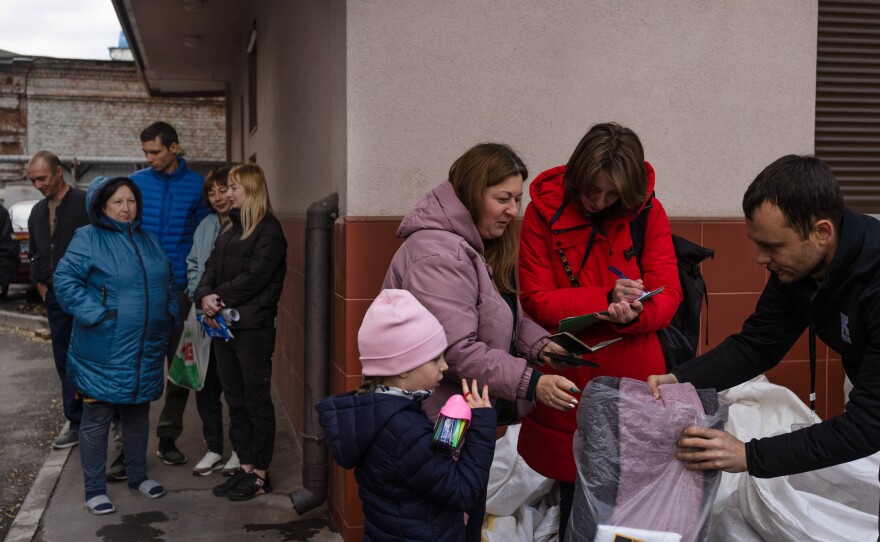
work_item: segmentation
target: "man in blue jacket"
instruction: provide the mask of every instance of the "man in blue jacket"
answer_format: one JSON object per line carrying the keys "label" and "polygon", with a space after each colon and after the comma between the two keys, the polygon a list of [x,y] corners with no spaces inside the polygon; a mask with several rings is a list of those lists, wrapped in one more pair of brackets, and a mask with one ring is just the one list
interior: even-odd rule
{"label": "man in blue jacket", "polygon": [[696,359],[676,367],[670,374],[650,376],[647,381],[656,398],[661,394],[657,385],[688,381],[698,388],[728,389],[775,367],[805,331],[810,335],[811,403],[815,387],[815,336],[842,356],[842,367],[853,384],[844,413],[796,431],[743,443],[726,432],[702,428],[687,428],[678,444],[681,448],[675,456],[690,470],[720,469],[729,472],[747,471],[752,476],[767,478],[812,471],[862,458],[880,451],[880,221],[845,208],[838,184],[829,167],[815,156],[783,156],[761,172],[745,192],[743,203],[748,237],[757,245],[757,263],[766,267],[771,274],[753,313],[740,331]]}
{"label": "man in blue jacket", "polygon": [[[186,160],[178,156],[179,148],[178,134],[172,126],[164,122],[155,122],[141,132],[140,137],[144,154],[150,166],[131,175],[132,179],[141,190],[143,199],[142,227],[156,236],[172,263],[176,285],[179,291],[180,323],[185,321],[191,306],[185,296],[185,290],[187,285],[186,258],[192,246],[194,232],[199,222],[210,212],[202,196],[203,177],[187,167]],[[176,446],[175,441],[183,431],[183,415],[190,390],[166,382],[165,403],[158,422],[157,433],[159,440],[158,456],[168,465],[180,465],[186,463],[187,458]],[[167,363],[171,363],[182,333],[182,324],[172,332],[168,346]]]}

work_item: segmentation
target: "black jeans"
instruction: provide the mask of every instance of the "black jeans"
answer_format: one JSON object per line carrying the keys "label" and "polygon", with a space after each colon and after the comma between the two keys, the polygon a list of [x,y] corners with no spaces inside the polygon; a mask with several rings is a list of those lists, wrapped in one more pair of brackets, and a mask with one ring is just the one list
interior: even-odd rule
{"label": "black jeans", "polygon": [[575,484],[563,482],[559,482],[560,488],[560,515],[559,538],[559,542],[564,542],[568,522],[572,511],[574,498]]}
{"label": "black jeans", "polygon": [[45,302],[52,343],[52,349],[57,373],[61,381],[61,391],[64,416],[70,423],[70,429],[78,431],[81,423],[83,409],[82,402],[76,395],[76,389],[67,377],[67,357],[72,331],[73,317],[64,312],[58,303],[52,287],[49,286],[46,293]]}
{"label": "black jeans", "polygon": [[212,343],[210,351],[209,363],[205,377],[205,381],[202,390],[196,392],[196,403],[203,427],[203,435],[209,451],[222,455],[224,442],[223,435],[222,405],[220,398],[223,391],[217,370],[215,350]]}
{"label": "black jeans", "polygon": [[253,465],[256,469],[267,470],[273,457],[275,434],[275,412],[271,397],[272,356],[276,332],[274,327],[244,330],[234,330],[235,338],[227,342],[220,339],[213,339],[219,376],[229,409],[230,417],[229,437],[233,448],[238,455],[242,465]]}
{"label": "black jeans", "polygon": [[482,529],[485,517],[487,495],[487,491],[484,491],[477,503],[473,508],[467,511],[468,515],[468,522],[465,529],[465,542],[480,542],[482,539]]}
{"label": "black jeans", "polygon": [[[158,420],[156,434],[158,438],[169,438],[176,440],[183,432],[183,417],[189,395],[189,388],[181,387],[166,380],[165,401]],[[170,336],[166,356],[166,362],[169,369],[183,332],[183,322],[188,317],[192,304],[188,299],[185,292],[180,291],[178,295],[180,325],[173,329]]]}

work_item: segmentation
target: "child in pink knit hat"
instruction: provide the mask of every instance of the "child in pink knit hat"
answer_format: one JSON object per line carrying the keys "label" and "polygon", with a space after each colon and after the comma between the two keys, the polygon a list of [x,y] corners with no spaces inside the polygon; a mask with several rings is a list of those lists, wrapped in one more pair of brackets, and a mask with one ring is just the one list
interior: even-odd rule
{"label": "child in pink knit hat", "polygon": [[473,508],[477,499],[484,498],[494,451],[496,414],[490,403],[487,385],[480,391],[475,380],[469,386],[462,380],[463,395],[471,411],[472,420],[459,455],[454,457],[432,445],[434,427],[420,406],[439,383],[447,366],[443,356],[447,343],[444,330],[435,318],[407,290],[383,290],[368,309],[358,334],[358,341],[364,383],[355,391],[326,398],[316,404],[329,447],[336,462],[344,468],[354,468],[365,517],[364,540],[458,542],[464,539],[464,511]]}

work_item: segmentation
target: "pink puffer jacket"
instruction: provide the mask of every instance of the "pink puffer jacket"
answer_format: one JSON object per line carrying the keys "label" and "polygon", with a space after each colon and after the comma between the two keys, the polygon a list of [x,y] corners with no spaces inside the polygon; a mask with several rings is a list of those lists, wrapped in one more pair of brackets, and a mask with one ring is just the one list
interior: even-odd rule
{"label": "pink puffer jacket", "polygon": [[[396,235],[406,240],[394,257],[384,279],[383,288],[407,289],[443,324],[449,345],[444,355],[449,368],[443,381],[424,406],[429,418],[435,419],[439,410],[450,396],[461,391],[461,378],[476,379],[480,385],[488,384],[491,397],[512,400],[524,398],[532,371],[526,360],[533,362],[547,342],[547,331],[523,316],[518,304],[516,323],[508,305],[493,285],[490,267],[483,258],[484,246],[470,214],[455,193],[452,184],[446,181],[429,192],[404,218]],[[512,344],[519,357],[509,354]]]}

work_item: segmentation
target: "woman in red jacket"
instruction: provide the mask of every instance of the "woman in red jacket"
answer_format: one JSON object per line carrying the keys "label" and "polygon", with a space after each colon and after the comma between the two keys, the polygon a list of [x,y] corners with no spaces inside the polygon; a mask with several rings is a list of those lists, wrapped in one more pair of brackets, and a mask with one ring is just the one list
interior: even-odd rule
{"label": "woman in red jacket", "polygon": [[[621,336],[622,340],[589,356],[600,368],[572,367],[557,372],[547,367],[546,372],[565,375],[581,389],[595,376],[627,377],[641,380],[665,370],[664,356],[655,332],[669,324],[682,298],[668,217],[658,199],[650,197],[654,189],[654,169],[645,161],[642,145],[634,131],[613,123],[593,125],[578,145],[567,164],[543,172],[530,186],[531,202],[526,210],[522,229],[519,262],[521,300],[524,311],[546,329],[556,329],[559,319],[607,310],[604,320],[577,334],[587,345]],[[530,467],[543,475],[559,481],[561,493],[560,537],[563,541],[572,502],[576,472],[572,448],[573,434],[576,428],[576,410],[562,411],[549,409],[539,404],[534,413],[523,421],[517,448]],[[630,223],[650,201],[641,269],[632,251]],[[644,292],[664,286],[663,292],[642,303],[635,300]]]}

